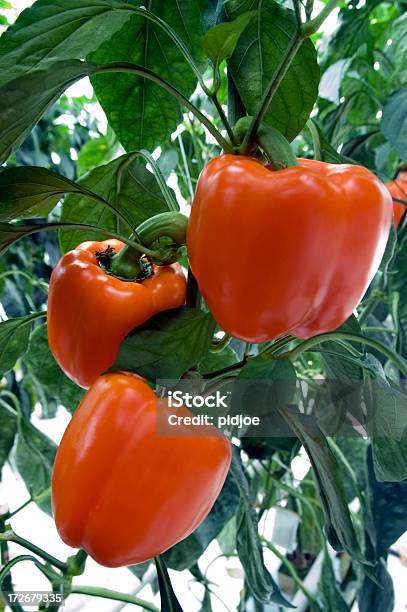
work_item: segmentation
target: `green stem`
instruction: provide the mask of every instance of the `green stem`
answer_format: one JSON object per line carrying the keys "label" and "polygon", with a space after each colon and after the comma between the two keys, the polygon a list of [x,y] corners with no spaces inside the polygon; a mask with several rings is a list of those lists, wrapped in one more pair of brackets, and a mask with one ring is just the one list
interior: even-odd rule
{"label": "green stem", "polygon": [[214,93],[209,96],[217,110],[221,120],[226,130],[230,140],[233,146],[237,145],[234,133],[227,117],[218,98],[216,93]]}
{"label": "green stem", "polygon": [[252,148],[252,144],[255,140],[258,129],[269,107],[272,100],[287,72],[293,60],[301,46],[304,39],[298,31],[291,41],[269,85],[264,94],[256,112],[252,120],[245,137],[241,146],[241,153],[248,154]]}
{"label": "green stem", "polygon": [[8,270],[0,274],[0,278],[4,278],[10,276],[15,276],[13,275],[21,276],[27,280],[32,286],[41,288],[45,291],[48,291],[49,287],[48,283],[39,279],[33,278],[28,274],[20,270]]}
{"label": "green stem", "polygon": [[73,585],[70,592],[72,594],[77,594],[88,595],[92,597],[99,597],[133,604],[151,612],[161,612],[154,605],[144,600],[132,595],[121,592],[115,591],[105,588],[80,585]]}
{"label": "green stem", "polygon": [[396,334],[399,333],[395,330],[390,329],[383,326],[384,327],[376,326],[378,327],[373,326],[371,327],[363,327],[363,332],[368,333],[381,333]]}
{"label": "green stem", "polygon": [[177,138],[181,154],[181,156],[184,168],[184,178],[186,185],[188,189],[191,200],[193,200],[194,196],[194,190],[192,184],[190,172],[187,160],[184,146],[181,133],[180,135],[179,133]]}
{"label": "green stem", "polygon": [[211,344],[210,349],[209,349],[211,353],[219,353],[223,351],[230,343],[232,339],[232,337],[227,334],[225,334],[220,340],[215,342]]}
{"label": "green stem", "polygon": [[314,156],[316,160],[322,160],[322,156],[321,143],[319,133],[317,128],[315,124],[312,120],[313,119],[309,119],[306,125],[307,125],[308,128],[311,134],[312,139],[314,148]]}
{"label": "green stem", "polygon": [[316,33],[319,29],[323,23],[328,17],[333,10],[339,5],[340,0],[328,0],[327,4],[315,18],[309,21],[302,26],[302,32],[304,37],[309,37]]}
{"label": "green stem", "polygon": [[160,237],[168,237],[172,239],[174,243],[180,246],[185,245],[186,241],[186,236],[188,224],[188,218],[183,214],[179,212],[164,212],[149,218],[138,226],[136,231],[142,243],[148,246],[153,245]]}
{"label": "green stem", "polygon": [[18,513],[26,507],[31,503],[33,502],[33,499],[31,498],[27,500],[17,508],[8,514],[7,519],[8,520],[9,520]]}
{"label": "green stem", "polygon": [[310,351],[315,346],[327,341],[345,340],[351,342],[361,343],[376,349],[384,355],[396,365],[402,374],[407,378],[407,365],[396,353],[380,342],[368,337],[363,336],[355,333],[347,332],[328,332],[316,336],[302,342],[296,347],[282,356],[282,357],[287,358],[294,362],[303,352]]}
{"label": "green stem", "polygon": [[25,561],[29,561],[33,562],[36,566],[48,579],[50,578],[49,574],[47,570],[39,561],[39,560],[32,556],[24,554],[25,555],[20,555],[14,558],[8,562],[5,566],[1,568],[0,575],[0,587],[5,579],[10,573],[13,567],[19,563]]}
{"label": "green stem", "polygon": [[66,572],[68,568],[66,563],[63,562],[48,553],[39,547],[14,533],[11,529],[3,533],[0,533],[0,541],[10,541],[23,547],[37,555],[44,560],[64,573]]}
{"label": "green stem", "polygon": [[209,119],[184,95],[172,85],[147,68],[138,65],[125,62],[117,62],[104,65],[97,66],[95,70],[94,74],[101,73],[117,72],[132,73],[150,80],[160,86],[177,99],[184,106],[196,116],[199,120],[208,130],[216,140],[221,148],[228,152],[233,153],[233,148],[229,143],[220,133]]}
{"label": "green stem", "polygon": [[394,202],[402,204],[405,206],[407,206],[407,201],[403,199],[398,198],[393,196],[392,198]]}
{"label": "green stem", "polygon": [[267,540],[263,539],[263,541],[267,547],[271,550],[273,554],[277,556],[278,558],[287,569],[297,587],[302,591],[309,601],[314,603],[316,601],[314,596],[308,590],[303,582],[298,575],[292,563],[277,549],[272,542]]}
{"label": "green stem", "polygon": [[[123,242],[142,254],[144,254],[152,258],[159,256],[159,251],[153,251],[140,244],[117,233],[101,228],[86,224],[67,223],[59,222],[54,222],[39,226],[24,226],[24,234],[16,238],[16,239],[13,243],[27,236],[44,231],[49,231],[70,229],[87,230],[103,234],[110,238],[115,238]],[[17,235],[18,231],[22,227],[18,225],[10,225],[10,231],[14,230]]]}
{"label": "green stem", "polygon": [[339,0],[328,0],[328,2],[316,18],[302,25],[301,24],[300,8],[296,0],[295,4],[295,8],[298,24],[298,29],[281,60],[280,64],[271,80],[269,85],[265,92],[242,144],[241,148],[242,154],[247,154],[252,148],[252,144],[255,140],[258,129],[269,107],[272,100],[302,44],[305,39],[316,33],[322,24],[329,15],[339,4]]}

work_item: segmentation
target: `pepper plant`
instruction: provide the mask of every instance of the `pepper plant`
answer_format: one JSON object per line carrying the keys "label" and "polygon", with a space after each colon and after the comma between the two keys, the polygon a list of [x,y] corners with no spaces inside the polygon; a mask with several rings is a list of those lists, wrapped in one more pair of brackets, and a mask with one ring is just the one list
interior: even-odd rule
{"label": "pepper plant", "polygon": [[[407,193],[401,172],[407,159],[406,1],[196,0],[187,1],[37,0],[7,27],[0,38],[0,293],[3,316],[0,326],[0,463],[10,461],[27,485],[28,501],[51,515],[51,477],[57,446],[32,423],[33,408],[40,403],[43,418],[52,417],[60,404],[73,415],[90,385],[92,398],[106,371],[136,373],[159,395],[165,380],[191,384],[202,395],[232,388],[230,414],[237,414],[248,381],[250,413],[262,415],[264,430],[233,431],[231,467],[216,503],[192,533],[162,553],[129,568],[141,581],[155,562],[162,610],[183,610],[183,592],[174,593],[167,569],[185,570],[205,588],[200,610],[219,609],[214,586],[206,577],[201,556],[216,539],[225,558],[237,557],[245,575],[237,609],[351,610],[356,601],[360,611],[394,610],[394,591],[386,560],[393,545],[406,529],[407,492],[406,415],[407,339],[406,228],[404,217]],[[270,262],[271,276],[257,274],[268,238],[247,251],[248,227],[215,227],[200,247],[200,262],[214,267],[204,280],[194,254],[204,233],[187,221],[201,171],[222,153],[272,175],[293,176],[281,190],[294,193],[283,235],[273,236],[289,258],[300,241],[296,278],[275,280],[284,260]],[[114,332],[108,329],[110,306],[102,295],[81,329],[86,284],[72,283],[66,297],[51,286],[47,317],[49,276],[81,242],[121,240],[120,249],[107,242],[96,253],[98,270],[117,287],[132,283],[142,292],[162,268],[186,271],[182,299],[169,300],[162,308],[144,308],[124,321],[117,309]],[[13,531],[13,517],[22,509],[2,506],[0,587],[7,594],[13,593],[13,567],[24,561],[49,579],[51,592],[68,597],[72,593],[111,598],[156,611],[154,604],[136,596],[77,583],[76,577],[86,571],[87,552],[81,549],[63,562]],[[363,176],[367,188],[351,186],[350,211],[361,227],[350,239],[344,223],[328,251],[319,246],[327,235],[315,228],[313,215],[332,204],[321,178],[315,204],[310,196],[307,216],[294,209],[299,192],[296,170],[311,167],[346,166],[349,177]],[[322,285],[326,301],[314,300],[319,322],[331,311],[330,323],[303,329],[298,325],[250,338],[260,302],[249,297],[263,295],[275,284],[282,293],[277,312],[284,317],[312,286],[312,273],[304,288],[301,283],[319,258],[320,269],[329,269],[334,256],[337,264],[329,284]],[[294,512],[298,519],[293,549],[283,552],[274,539],[264,537],[259,525],[271,510]],[[63,92],[87,76],[109,123],[105,134],[86,110],[89,100],[66,98]],[[241,282],[248,299],[222,314],[220,287]],[[226,243],[243,264],[232,279],[220,266]],[[303,479],[295,479],[294,459],[306,456],[311,468]],[[281,562],[278,579],[267,569],[265,550]],[[22,547],[22,554],[9,559],[9,541]],[[270,205],[270,233],[277,222],[278,208]],[[55,598],[38,609],[56,610],[61,603]],[[364,265],[369,287],[355,279]],[[73,119],[70,130],[57,119],[63,114]],[[376,218],[375,198],[381,200],[382,218]],[[328,36],[325,30],[336,17],[335,31]],[[209,180],[202,190],[202,201],[212,188]],[[228,193],[219,198],[219,206],[227,207]],[[68,309],[77,309],[77,319],[67,317]],[[392,197],[398,214],[392,223]],[[287,300],[287,285],[295,290]],[[72,366],[75,350],[81,358]],[[161,470],[155,456],[156,478]],[[247,197],[247,210],[256,204]],[[17,599],[12,609],[23,609]]]}

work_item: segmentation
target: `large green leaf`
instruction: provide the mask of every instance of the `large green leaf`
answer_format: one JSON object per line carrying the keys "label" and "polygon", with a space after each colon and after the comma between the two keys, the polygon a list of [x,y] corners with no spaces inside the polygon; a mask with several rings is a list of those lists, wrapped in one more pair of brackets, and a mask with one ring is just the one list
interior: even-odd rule
{"label": "large green leaf", "polygon": [[46,70],[35,71],[8,82],[0,88],[0,164],[6,160],[20,145],[45,112],[60,96],[67,87],[82,77],[90,75],[96,68],[88,63],[75,60],[69,60],[54,64]]}
{"label": "large green leaf", "polygon": [[363,583],[358,596],[358,608],[359,612],[394,612],[394,607],[395,601],[393,583],[392,578],[387,569],[385,560],[381,559],[376,570],[376,576],[377,582],[373,582],[368,576],[365,576]]}
{"label": "large green leaf", "polygon": [[0,373],[3,374],[13,368],[16,362],[27,350],[32,325],[34,320],[39,317],[37,312],[35,314],[8,320],[0,322]]}
{"label": "large green leaf", "polygon": [[335,457],[330,449],[324,436],[311,417],[286,409],[280,409],[287,422],[301,441],[310,459],[314,472],[314,476],[317,484],[322,506],[324,512],[328,537],[334,547],[346,550],[354,559],[363,560],[355,529],[353,525],[346,499],[338,464]]}
{"label": "large green leaf", "polygon": [[154,382],[159,379],[178,379],[189,369],[197,364],[209,348],[215,326],[215,322],[210,314],[193,308],[184,307],[178,310],[173,310],[158,314],[129,334],[122,343],[116,360],[111,371],[122,370],[134,372]]}
{"label": "large green leaf", "polygon": [[[106,74],[95,76],[92,80],[96,94],[106,113],[110,124],[115,131],[120,141],[127,150],[145,148],[151,150],[160,143],[176,129],[177,125],[182,119],[182,111],[178,101],[157,85],[143,78],[128,74]],[[122,28],[87,58],[94,63],[107,63],[115,61],[127,61],[150,69],[168,81],[189,98],[196,86],[196,77],[182,55],[168,35],[141,16],[134,14]],[[169,0],[158,2],[153,0],[149,5],[152,12],[169,24],[190,48],[201,32],[199,6],[197,0]]]}
{"label": "large green leaf", "polygon": [[282,420],[278,409],[288,404],[292,399],[295,392],[297,379],[295,370],[290,361],[282,359],[274,359],[266,355],[259,355],[250,359],[240,372],[233,387],[232,396],[232,413],[237,414],[249,414],[255,416],[261,416],[264,435],[274,435],[278,435],[275,420]]}
{"label": "large green leaf", "polygon": [[8,221],[21,218],[46,217],[62,197],[67,193],[81,193],[85,190],[74,182],[56,173],[41,167],[22,166],[5,168],[0,173],[0,221]]}
{"label": "large green leaf", "polygon": [[398,344],[398,350],[403,357],[407,359],[407,229],[403,228],[398,234],[398,243],[395,255],[389,266],[389,270],[388,281],[391,292],[398,294],[398,298],[396,312],[399,325]]}
{"label": "large green leaf", "polygon": [[[282,58],[297,30],[297,24],[293,11],[284,8],[272,0],[231,0],[226,6],[229,17],[233,19],[249,9],[258,9],[258,13],[240,37],[234,53],[228,62],[232,77],[249,114],[254,114],[262,95],[279,66]],[[291,140],[302,130],[312,110],[318,94],[319,71],[315,48],[310,40],[306,40],[297,53],[271,104],[265,120],[276,128]]]}
{"label": "large green leaf", "polygon": [[369,367],[365,371],[364,396],[364,403],[366,411],[367,432],[371,439],[375,473],[378,480],[383,481],[401,481],[407,479],[407,414],[406,405],[407,397],[403,388],[390,383],[387,379],[381,362],[372,355],[367,354],[363,362]]}
{"label": "large green leaf", "polygon": [[202,524],[189,536],[162,555],[168,567],[180,571],[187,569],[194,565],[213,539],[216,538],[225,525],[235,514],[239,500],[239,492],[232,476],[229,473],[221,492],[214,505],[210,513]]}
{"label": "large green leaf", "polygon": [[134,12],[131,3],[107,0],[38,0],[31,7],[22,12],[16,22],[0,37],[0,85],[30,71],[49,68],[55,61],[67,59],[84,59],[86,55],[97,48],[103,41],[108,40],[130,17]]}
{"label": "large green leaf", "polygon": [[[144,164],[140,163],[135,154],[126,154],[103,166],[96,168],[78,181],[78,185],[84,189],[90,190],[111,203],[136,227],[147,218],[167,210],[167,206],[153,174],[147,170]],[[61,221],[71,223],[79,223],[92,225],[116,232],[122,230],[128,235],[130,230],[118,223],[117,218],[114,213],[103,205],[96,202],[85,195],[75,195],[67,196],[62,208]],[[71,250],[84,240],[102,238],[101,234],[97,232],[85,232],[81,230],[61,232],[61,247],[63,251]]]}
{"label": "large green leaf", "polygon": [[15,416],[10,412],[0,403],[0,477],[1,475],[1,470],[8,457],[13,445],[17,429],[17,421]]}
{"label": "large green leaf", "polygon": [[59,367],[51,353],[49,348],[47,334],[47,325],[43,324],[36,329],[31,337],[28,351],[23,360],[29,368],[31,374],[51,397],[57,399],[72,413],[73,413],[85,393],[83,389],[79,387],[68,379]]}
{"label": "large green leaf", "polygon": [[319,583],[319,587],[322,599],[325,605],[324,610],[328,611],[343,612],[350,612],[350,608],[346,602],[343,593],[342,593],[332,566],[332,562],[328,554],[325,553],[324,560],[322,565]]}
{"label": "large green leaf", "polygon": [[14,460],[17,468],[26,485],[31,496],[41,509],[51,515],[52,513],[51,507],[50,492],[52,469],[57,448],[56,444],[49,438],[34,426],[21,410],[18,416],[18,429],[17,444],[15,448]]}
{"label": "large green leaf", "polygon": [[374,467],[372,452],[369,450],[368,459],[368,472],[369,486],[371,494],[371,512],[376,538],[376,542],[375,551],[377,559],[386,555],[388,550],[403,534],[407,529],[407,479],[402,482],[381,482],[377,479]]}
{"label": "large green leaf", "polygon": [[272,603],[289,608],[293,607],[280,591],[278,586],[265,566],[262,547],[258,530],[258,518],[253,506],[249,490],[249,485],[238,454],[236,450],[232,459],[231,472],[238,488],[240,493],[240,502],[237,514],[237,536],[236,547],[239,558],[245,572],[245,578],[248,586],[254,598],[261,603]]}
{"label": "large green leaf", "polygon": [[382,130],[392,147],[399,155],[403,159],[407,159],[407,88],[405,87],[393,93],[387,100],[383,108],[383,113],[381,125]]}
{"label": "large green leaf", "polygon": [[393,42],[392,49],[393,54],[392,59],[396,70],[395,74],[401,83],[407,83],[407,69],[405,60],[407,55],[407,12],[393,23],[392,32],[392,38]]}

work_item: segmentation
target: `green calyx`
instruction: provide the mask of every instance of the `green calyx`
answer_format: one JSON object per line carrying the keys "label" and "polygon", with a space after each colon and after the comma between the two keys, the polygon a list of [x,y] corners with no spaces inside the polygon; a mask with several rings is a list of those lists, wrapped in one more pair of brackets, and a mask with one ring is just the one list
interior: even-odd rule
{"label": "green calyx", "polygon": [[[297,166],[298,162],[287,139],[275,128],[269,125],[262,123],[258,129],[255,138],[249,149],[249,154],[254,154],[259,147],[261,149],[270,162],[274,170],[280,170],[292,166]],[[242,118],[236,123],[234,131],[237,142],[240,144],[244,143],[245,136],[252,122],[252,117],[247,116]]]}

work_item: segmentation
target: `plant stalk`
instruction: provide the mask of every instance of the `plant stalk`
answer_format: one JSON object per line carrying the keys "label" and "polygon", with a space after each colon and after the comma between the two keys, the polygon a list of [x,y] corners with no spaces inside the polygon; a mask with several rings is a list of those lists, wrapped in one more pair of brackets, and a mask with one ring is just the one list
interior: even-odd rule
{"label": "plant stalk", "polygon": [[295,348],[279,357],[283,358],[287,358],[294,362],[303,352],[309,351],[323,342],[342,340],[364,344],[376,349],[388,358],[400,371],[407,379],[407,364],[396,353],[380,342],[368,337],[362,336],[358,334],[349,332],[328,332],[326,333],[320,334],[302,342]]}

